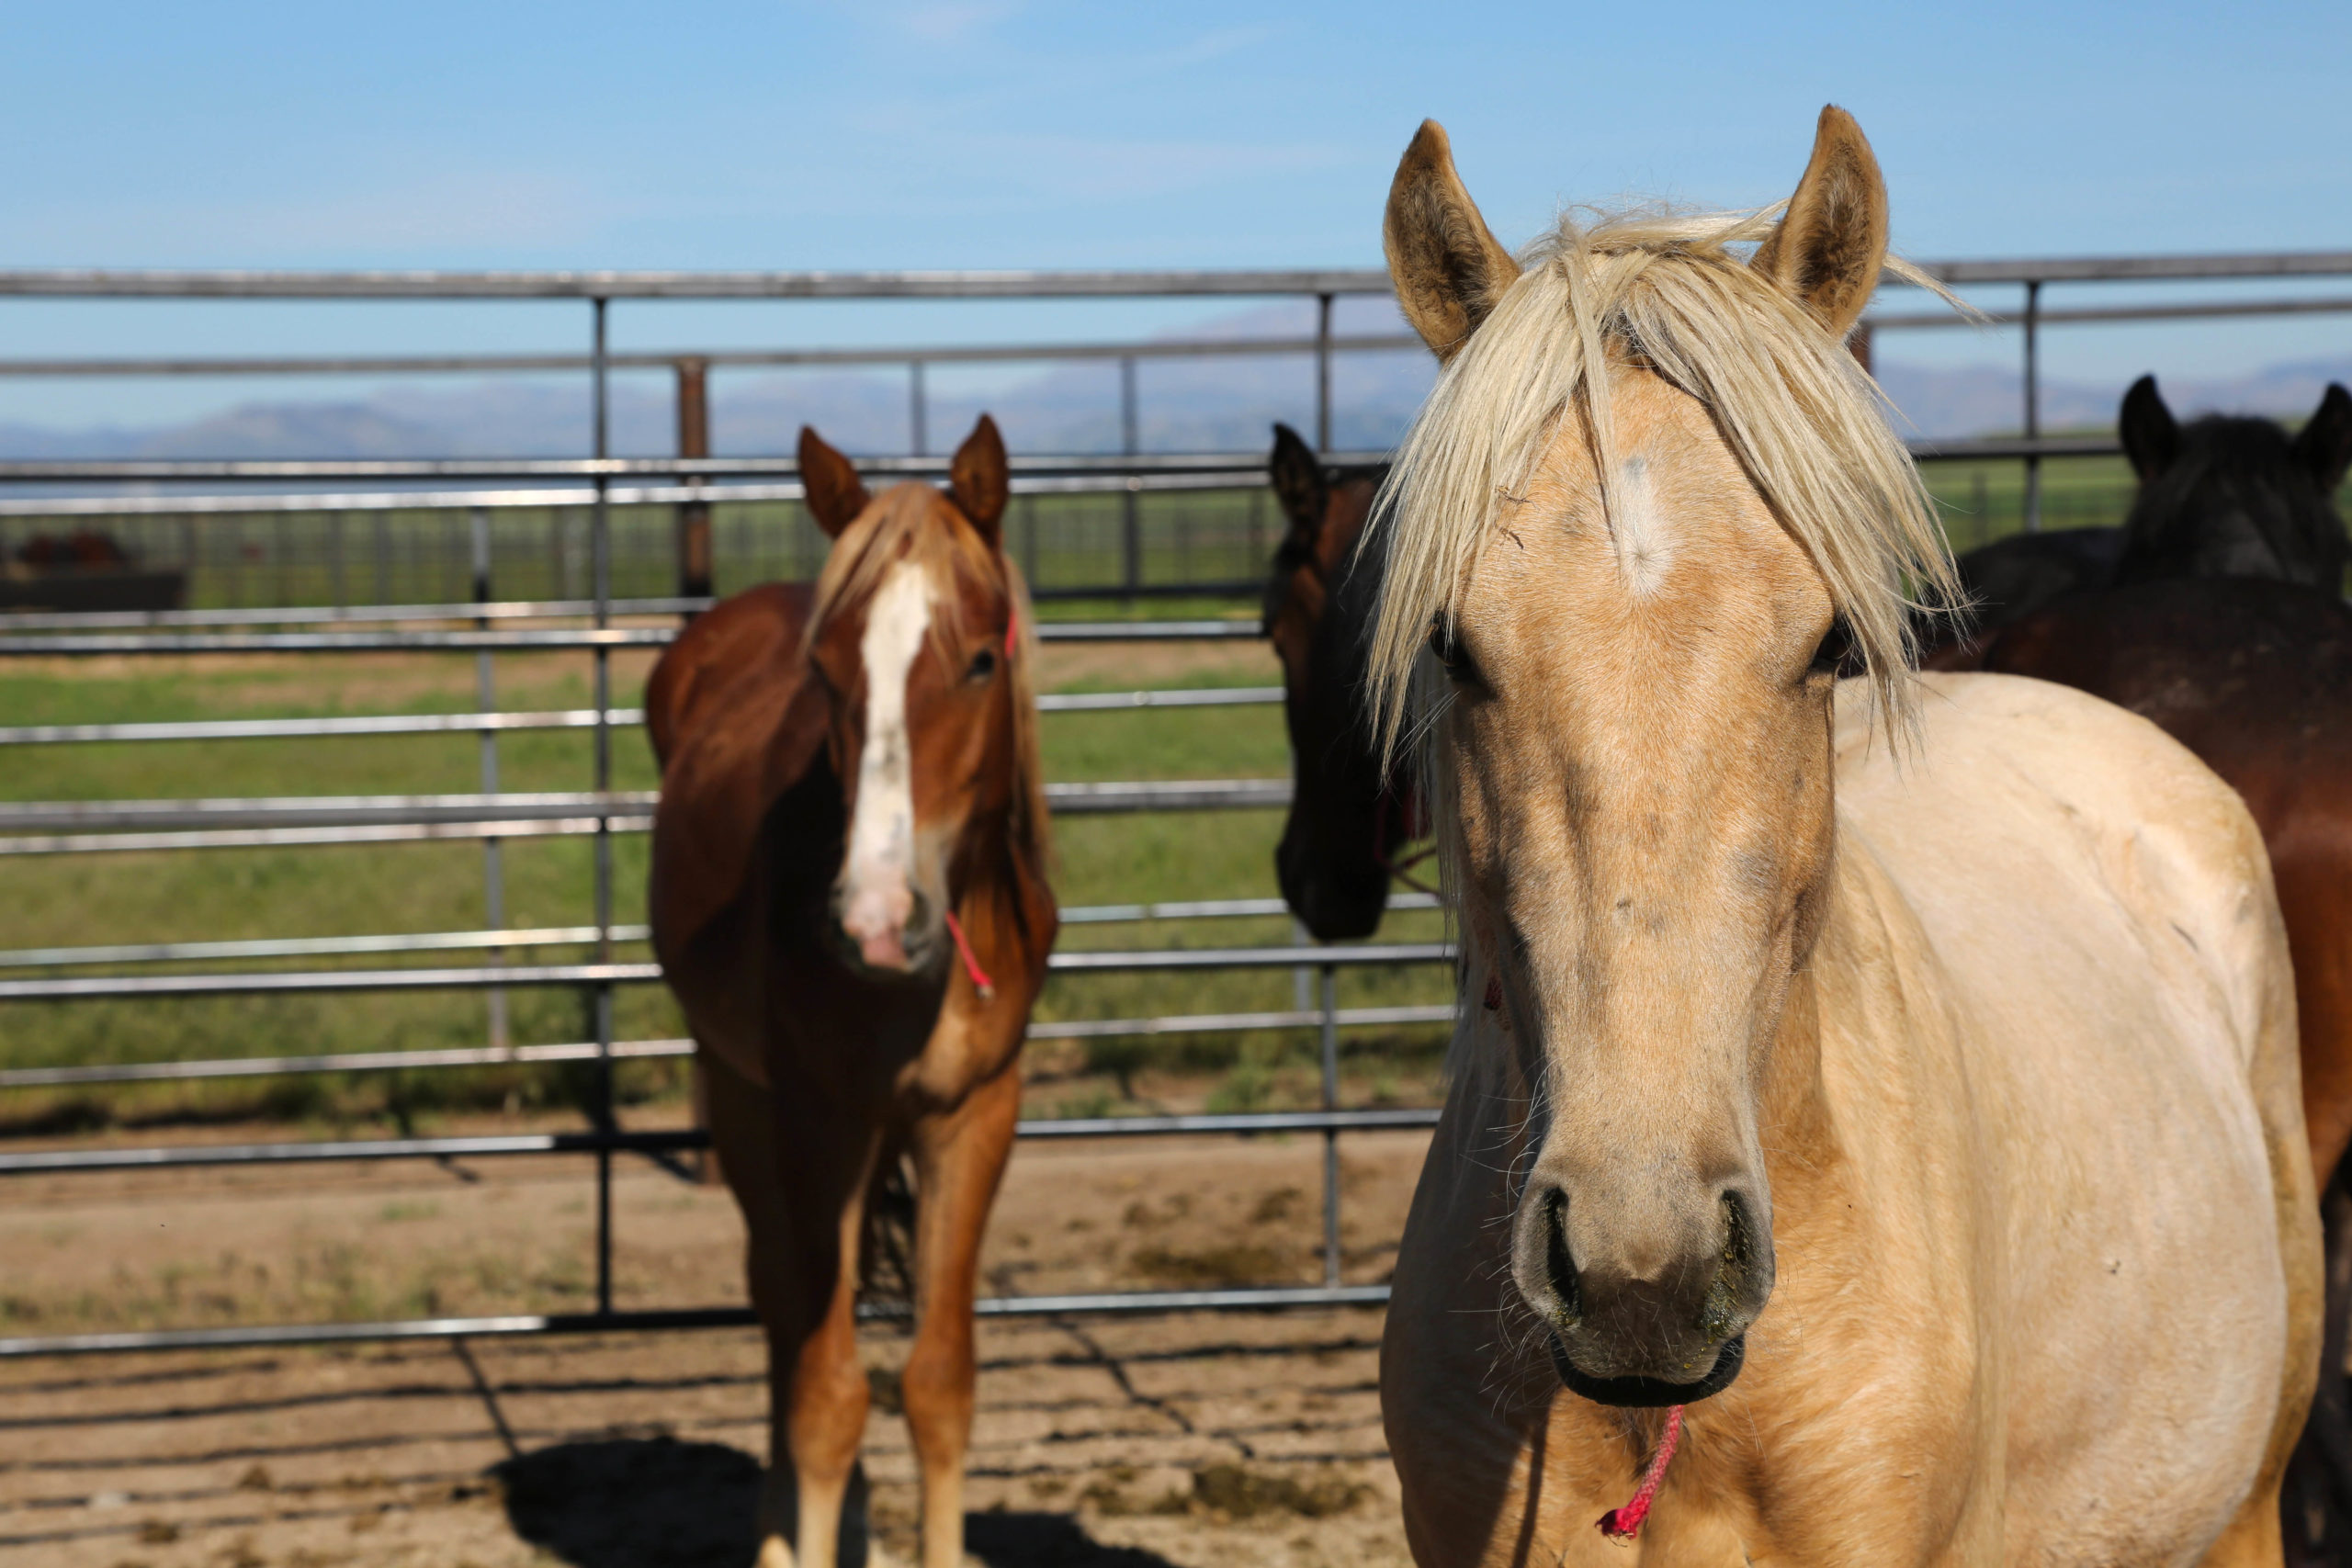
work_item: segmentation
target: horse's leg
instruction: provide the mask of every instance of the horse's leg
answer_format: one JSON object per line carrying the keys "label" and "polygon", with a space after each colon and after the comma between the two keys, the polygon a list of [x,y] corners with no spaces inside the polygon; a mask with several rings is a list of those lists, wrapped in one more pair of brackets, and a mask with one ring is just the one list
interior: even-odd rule
{"label": "horse's leg", "polygon": [[840,1517],[865,1421],[868,1389],[856,1365],[852,1312],[862,1202],[873,1145],[825,1154],[794,1130],[798,1156],[788,1163],[779,1157],[785,1125],[771,1090],[752,1084],[706,1050],[698,1055],[707,1075],[709,1123],[720,1169],[746,1220],[749,1291],[769,1342],[770,1456],[758,1506],[759,1568],[795,1568],[794,1540],[808,1568],[835,1568]]}
{"label": "horse's leg", "polygon": [[903,1404],[921,1471],[922,1568],[959,1568],[963,1559],[963,1481],[974,1399],[975,1366],[973,1309],[980,1238],[1012,1144],[1020,1094],[1018,1071],[1009,1069],[978,1089],[952,1114],[918,1121],[910,1138],[918,1179],[917,1239],[914,1264],[918,1320],[912,1347],[902,1377]]}

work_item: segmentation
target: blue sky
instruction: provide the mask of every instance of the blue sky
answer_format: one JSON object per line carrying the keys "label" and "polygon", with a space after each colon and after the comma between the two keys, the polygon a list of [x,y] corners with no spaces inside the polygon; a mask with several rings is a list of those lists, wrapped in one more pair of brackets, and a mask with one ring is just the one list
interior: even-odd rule
{"label": "blue sky", "polygon": [[[1989,6],[1288,4],[1143,6],[951,0],[850,4],[169,4],[13,0],[0,36],[0,143],[13,152],[0,192],[0,261],[10,265],[812,267],[1375,264],[1379,209],[1396,156],[1424,114],[1447,123],[1467,181],[1500,235],[1517,244],[1563,203],[1635,192],[1708,205],[1761,203],[1787,193],[1822,102],[1846,105],[1871,136],[1891,183],[1897,244],[1918,257],[2352,246],[2352,28],[2335,5]],[[4,304],[0,353],[577,345],[577,308]],[[1151,332],[1220,307],[1184,305],[674,306],[621,311],[616,334],[636,344],[962,340]],[[2352,321],[2189,330],[2121,344],[2115,332],[2061,334],[2052,369],[2159,352],[2206,368],[2344,347]],[[93,389],[40,395],[62,421],[161,408],[195,389]],[[2007,358],[1999,339],[1908,339],[1911,357]]]}

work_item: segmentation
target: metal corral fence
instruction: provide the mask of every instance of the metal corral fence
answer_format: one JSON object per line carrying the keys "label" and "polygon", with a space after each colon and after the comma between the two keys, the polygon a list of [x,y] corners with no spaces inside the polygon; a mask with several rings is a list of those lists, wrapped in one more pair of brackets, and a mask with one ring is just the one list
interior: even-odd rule
{"label": "metal corral fence", "polygon": [[[713,366],[899,363],[909,367],[913,455],[860,465],[886,475],[938,476],[944,464],[925,454],[924,366],[956,361],[1095,357],[1119,361],[1126,454],[1013,461],[1035,567],[1037,507],[1057,496],[1115,500],[1120,570],[1095,593],[1253,587],[1263,539],[1249,527],[1241,576],[1148,582],[1138,518],[1142,498],[1260,487],[1258,455],[1138,455],[1134,364],[1153,355],[1308,354],[1313,360],[1317,444],[1330,448],[1332,356],[1409,346],[1409,338],[1338,338],[1330,328],[1336,297],[1387,293],[1385,273],[1317,272],[1053,274],[540,274],[0,273],[0,298],[437,299],[573,300],[590,307],[587,355],[342,359],[0,361],[0,376],[289,374],[583,369],[591,386],[590,457],[531,461],[0,461],[0,480],[23,486],[212,486],[208,493],[28,495],[0,502],[0,518],[145,518],[193,539],[277,514],[463,518],[474,596],[467,602],[353,604],[353,576],[376,568],[366,548],[335,555],[331,604],[8,616],[0,626],[0,658],[433,652],[476,658],[481,698],[477,713],[0,728],[0,747],[471,732],[481,739],[484,788],[471,795],[0,804],[0,857],[479,839],[489,859],[490,918],[485,930],[24,950],[0,955],[5,970],[488,953],[481,965],[0,976],[0,1002],[447,990],[574,989],[592,998],[593,1039],[562,1043],[5,1069],[0,1089],[557,1062],[594,1067],[589,1128],[565,1133],[0,1154],[0,1175],[579,1153],[596,1158],[596,1307],[585,1313],[0,1338],[0,1355],[748,1324],[741,1306],[621,1312],[612,1301],[612,1176],[616,1154],[662,1159],[707,1145],[699,1131],[624,1132],[612,1094],[616,1062],[691,1055],[688,1040],[615,1038],[615,988],[657,982],[657,966],[617,957],[646,928],[616,920],[613,838],[649,823],[653,795],[614,789],[612,732],[641,716],[611,702],[613,652],[664,645],[674,633],[648,620],[690,614],[709,602],[714,505],[775,507],[800,498],[789,459],[708,457],[705,377]],[[1339,1103],[1339,1030],[1445,1021],[1449,1005],[1340,1009],[1334,983],[1340,968],[1450,964],[1444,942],[1057,953],[1056,974],[1250,969],[1295,972],[1302,1006],[1282,1010],[1039,1023],[1033,1039],[1310,1029],[1319,1036],[1323,1104],[1313,1111],[1024,1121],[1023,1138],[1310,1134],[1324,1140],[1323,1281],[1319,1286],[995,1298],[984,1314],[1054,1314],[1380,1303],[1387,1289],[1340,1280],[1338,1138],[1349,1131],[1432,1126],[1433,1110],[1347,1110]],[[618,355],[606,351],[610,303],[624,299],[1178,297],[1314,298],[1319,330],[1307,340]],[[2113,453],[2113,440],[2045,438],[2039,423],[2039,333],[2047,324],[2352,311],[2352,295],[2044,310],[2046,284],[2352,276],[2352,252],[2312,254],[1953,263],[1928,269],[1951,286],[2017,285],[2025,362],[2022,437],[1917,445],[1917,457],[2021,461],[2028,527],[2039,524],[2039,467],[2045,458]],[[593,921],[562,928],[503,929],[495,858],[501,840],[554,835],[594,839]],[[1251,779],[1055,785],[1051,806],[1061,816],[1265,807],[1287,803],[1285,781]],[[643,362],[677,369],[682,455],[671,459],[609,457],[608,375]],[[532,728],[586,730],[594,741],[587,790],[525,795],[497,788],[496,737]],[[492,662],[500,653],[582,654],[592,664],[593,705],[582,710],[498,712]],[[558,525],[552,597],[497,601],[499,529],[571,511],[581,519],[568,542]],[[615,511],[659,507],[675,520],[666,595],[616,592]],[[1251,621],[1048,622],[1046,640],[1218,640],[1256,637]],[[1193,689],[1043,697],[1048,712],[1280,702],[1279,689]],[[1277,899],[1066,908],[1071,925],[1281,914]],[[1951,325],[1940,312],[1872,317],[1856,339],[1866,360],[1875,333]],[[590,951],[590,962],[532,964],[510,955],[559,946]]]}

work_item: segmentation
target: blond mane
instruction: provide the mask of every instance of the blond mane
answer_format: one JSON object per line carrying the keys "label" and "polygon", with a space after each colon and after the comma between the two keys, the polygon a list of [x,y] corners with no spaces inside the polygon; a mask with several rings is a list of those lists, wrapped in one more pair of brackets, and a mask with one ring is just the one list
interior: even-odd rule
{"label": "blond mane", "polygon": [[[973,526],[960,524],[952,502],[931,486],[909,480],[895,486],[872,502],[835,541],[819,575],[803,645],[804,658],[833,614],[873,594],[889,567],[900,560],[913,561],[942,589],[965,581],[999,589],[1012,600],[1019,631],[1006,668],[1014,723],[1012,841],[1041,874],[1052,852],[1034,681],[1037,647],[1035,622],[1024,580],[1010,555],[989,547]],[[944,591],[934,595],[936,608],[927,635],[943,652],[961,639],[960,596]]]}
{"label": "blond mane", "polygon": [[[1581,412],[1596,449],[1603,510],[1614,525],[1614,443],[1607,367],[1636,365],[1653,371],[1705,405],[1766,502],[1819,570],[1888,716],[1909,717],[1914,608],[1952,606],[1959,597],[1954,570],[1938,515],[1870,375],[1805,307],[1748,264],[1746,247],[1770,235],[1781,207],[1743,214],[1605,214],[1586,227],[1568,218],[1521,254],[1522,273],[1444,370],[1403,444],[1363,546],[1386,551],[1385,582],[1370,654],[1372,699],[1385,749],[1393,753],[1413,704],[1413,672],[1434,621],[1452,615],[1495,527],[1499,500],[1522,491],[1564,417]],[[1890,271],[1952,298],[1919,270],[1890,258]]]}

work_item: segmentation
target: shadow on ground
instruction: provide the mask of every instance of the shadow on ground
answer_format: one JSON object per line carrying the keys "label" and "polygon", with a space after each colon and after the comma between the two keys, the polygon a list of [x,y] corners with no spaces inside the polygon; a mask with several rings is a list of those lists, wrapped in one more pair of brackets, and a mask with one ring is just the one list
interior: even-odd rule
{"label": "shadow on ground", "polygon": [[[754,1557],[760,1467],[744,1452],[729,1446],[661,1438],[607,1438],[555,1445],[496,1466],[510,1523],[520,1537],[575,1568],[747,1568]],[[1068,1514],[1028,1512],[973,1514],[967,1520],[967,1552],[990,1568],[1175,1568],[1154,1552],[1097,1542]]]}

